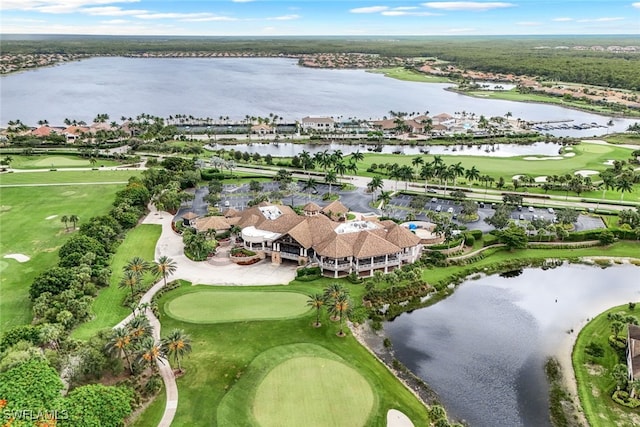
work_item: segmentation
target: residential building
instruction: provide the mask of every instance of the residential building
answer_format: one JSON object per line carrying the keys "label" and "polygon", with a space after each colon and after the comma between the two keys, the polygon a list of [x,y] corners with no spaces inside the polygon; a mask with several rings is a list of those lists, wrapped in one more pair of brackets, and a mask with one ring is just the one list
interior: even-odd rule
{"label": "residential building", "polygon": [[300,125],[303,131],[330,132],[335,129],[335,121],[330,117],[308,116],[301,119]]}
{"label": "residential building", "polygon": [[640,327],[629,323],[628,327],[627,340],[627,350],[626,348],[627,357],[628,377],[630,381],[632,381],[640,379]]}

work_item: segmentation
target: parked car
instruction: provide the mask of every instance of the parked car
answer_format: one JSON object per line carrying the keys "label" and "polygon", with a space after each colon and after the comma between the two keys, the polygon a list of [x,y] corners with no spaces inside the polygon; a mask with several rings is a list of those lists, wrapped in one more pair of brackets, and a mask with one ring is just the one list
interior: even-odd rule
{"label": "parked car", "polygon": [[436,203],[437,202],[437,198],[433,197],[431,200],[431,203]]}
{"label": "parked car", "polygon": [[521,213],[519,216],[519,220],[523,220],[525,219],[524,214]]}
{"label": "parked car", "polygon": [[225,208],[226,207],[229,207],[230,205],[230,203],[227,199],[224,203]]}
{"label": "parked car", "polygon": [[479,204],[479,208],[483,208],[485,207],[485,203],[484,202],[480,202]]}
{"label": "parked car", "polygon": [[529,213],[530,212],[534,212],[534,207],[530,206],[528,208]]}
{"label": "parked car", "polygon": [[442,208],[442,206],[440,205],[438,205],[435,210],[437,212],[441,212]]}
{"label": "parked car", "polygon": [[518,211],[522,211],[523,207],[520,205],[518,205],[517,208]]}
{"label": "parked car", "polygon": [[546,210],[548,210],[548,213],[553,214],[554,214],[554,209],[551,207],[550,207]]}
{"label": "parked car", "polygon": [[452,214],[454,213],[454,209],[451,207],[450,206],[447,210],[448,213]]}
{"label": "parked car", "polygon": [[438,192],[434,189],[431,189],[431,188],[426,191],[429,193],[435,194]]}

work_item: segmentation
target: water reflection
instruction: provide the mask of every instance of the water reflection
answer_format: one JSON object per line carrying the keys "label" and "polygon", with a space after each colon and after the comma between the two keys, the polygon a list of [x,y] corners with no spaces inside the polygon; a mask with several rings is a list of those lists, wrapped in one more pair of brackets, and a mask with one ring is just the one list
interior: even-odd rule
{"label": "water reflection", "polygon": [[392,340],[397,357],[415,373],[432,386],[453,415],[466,420],[473,426],[488,427],[549,426],[548,417],[547,387],[543,369],[544,359],[550,355],[557,355],[562,359],[570,357],[570,349],[566,344],[569,330],[578,328],[583,322],[609,307],[639,300],[640,290],[637,286],[638,267],[624,266],[605,269],[576,265],[571,265],[548,270],[526,269],[520,275],[511,278],[492,276],[463,283],[451,297],[432,306],[403,315],[385,324],[385,330]]}

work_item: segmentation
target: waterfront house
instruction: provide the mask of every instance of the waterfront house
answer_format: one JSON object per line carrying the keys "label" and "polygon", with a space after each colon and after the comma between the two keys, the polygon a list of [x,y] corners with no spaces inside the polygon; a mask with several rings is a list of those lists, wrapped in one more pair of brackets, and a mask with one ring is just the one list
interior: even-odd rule
{"label": "waterfront house", "polygon": [[308,132],[332,132],[335,128],[335,124],[334,120],[330,117],[311,116],[303,117],[300,123],[302,130]]}
{"label": "waterfront house", "polygon": [[627,347],[626,351],[627,357],[628,377],[631,382],[640,378],[640,327],[629,323],[628,327],[627,340]]}

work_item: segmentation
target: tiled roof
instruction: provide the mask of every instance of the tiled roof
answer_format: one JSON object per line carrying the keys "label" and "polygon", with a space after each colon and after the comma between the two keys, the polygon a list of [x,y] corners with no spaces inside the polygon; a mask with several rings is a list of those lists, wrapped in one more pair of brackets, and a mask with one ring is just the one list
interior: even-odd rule
{"label": "tiled roof", "polygon": [[318,212],[321,210],[320,206],[313,202],[309,202],[303,207],[303,211],[306,212]]}
{"label": "tiled roof", "polygon": [[385,237],[388,241],[401,248],[406,248],[415,246],[419,243],[421,239],[407,228],[394,224],[394,226],[389,228]]}
{"label": "tiled roof", "polygon": [[181,217],[184,219],[185,219],[189,220],[194,219],[198,217],[198,215],[193,212],[188,212]]}
{"label": "tiled roof", "polygon": [[331,203],[323,208],[322,208],[321,212],[325,214],[331,213],[334,214],[341,214],[346,213],[348,212],[348,208],[342,204],[339,200],[336,200]]}
{"label": "tiled roof", "polygon": [[394,254],[402,251],[400,248],[392,243],[377,235],[368,231],[358,233],[359,235],[353,247],[353,256],[357,258],[363,258]]}
{"label": "tiled roof", "polygon": [[195,224],[195,228],[199,231],[213,230],[220,231],[227,230],[231,228],[231,226],[227,220],[223,217],[219,216],[209,216],[211,217],[197,218]]}

